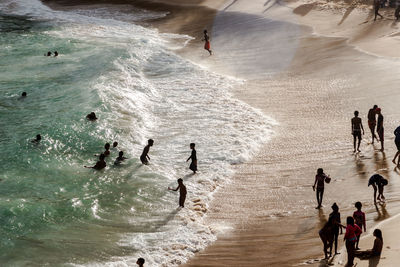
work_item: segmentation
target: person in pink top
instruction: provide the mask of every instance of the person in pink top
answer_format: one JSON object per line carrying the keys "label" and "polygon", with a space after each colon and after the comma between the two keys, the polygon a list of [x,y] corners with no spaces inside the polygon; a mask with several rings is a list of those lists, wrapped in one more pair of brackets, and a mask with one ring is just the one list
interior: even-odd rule
{"label": "person in pink top", "polygon": [[348,218],[347,216],[347,221],[346,232],[344,238],[345,241],[348,258],[347,262],[346,267],[350,267],[353,266],[355,254],[355,245],[357,241],[357,236],[359,236],[362,232],[362,231],[359,226],[354,223],[354,218],[349,216]]}
{"label": "person in pink top", "polygon": [[[362,206],[361,202],[356,202],[354,206],[358,209],[353,213],[353,217],[355,221],[355,224],[362,230],[363,228],[365,233],[366,231],[366,224],[365,213],[361,211]],[[356,248],[354,249],[359,250],[359,246],[360,235],[358,235],[357,237]]]}

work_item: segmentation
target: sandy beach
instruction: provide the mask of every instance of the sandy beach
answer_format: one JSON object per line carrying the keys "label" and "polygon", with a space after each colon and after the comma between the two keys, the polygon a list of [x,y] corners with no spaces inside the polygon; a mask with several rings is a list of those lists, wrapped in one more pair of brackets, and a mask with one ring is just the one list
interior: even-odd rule
{"label": "sandy beach", "polygon": [[[322,246],[318,233],[331,211],[330,206],[335,202],[339,205],[343,223],[355,210],[354,203],[360,200],[367,215],[367,228],[371,229],[383,221],[391,218],[400,212],[399,171],[391,161],[395,151],[393,132],[400,122],[400,113],[398,106],[400,95],[398,88],[400,73],[398,26],[390,17],[392,9],[384,11],[385,19],[374,22],[371,18],[371,6],[339,2],[267,1],[263,0],[205,1],[165,1],[157,2],[133,1],[136,6],[153,10],[172,12],[166,18],[148,23],[161,31],[187,34],[196,38],[180,54],[212,71],[243,80],[243,84],[233,89],[234,95],[278,122],[274,127],[274,136],[251,161],[235,166],[236,173],[232,182],[219,189],[208,208],[206,221],[219,233],[217,241],[189,261],[185,266],[294,266],[299,265],[324,266]],[[385,152],[379,152],[379,144],[370,145],[370,134],[367,124],[366,113],[375,104],[379,105],[385,118]],[[396,227],[399,217],[381,225],[384,238],[388,237],[379,266],[396,266]],[[334,179],[326,186],[323,209],[316,210],[315,194],[311,188],[318,167],[322,168]],[[368,179],[373,173],[380,173],[390,181],[385,193],[388,202],[374,206],[372,189],[367,187]],[[350,120],[354,111],[359,109],[365,131],[360,153],[353,154]],[[77,4],[127,4],[131,1],[43,1],[53,8],[72,8]],[[210,29],[214,54],[211,58],[202,50],[201,33],[204,28]],[[372,241],[369,236],[360,243],[362,249],[370,248]],[[340,257],[331,261],[339,266],[344,264]]]}

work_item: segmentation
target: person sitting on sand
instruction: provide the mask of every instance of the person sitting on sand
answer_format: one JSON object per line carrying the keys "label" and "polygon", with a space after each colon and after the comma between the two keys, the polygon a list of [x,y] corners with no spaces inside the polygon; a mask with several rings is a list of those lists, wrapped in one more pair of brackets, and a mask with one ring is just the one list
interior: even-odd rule
{"label": "person sitting on sand", "polygon": [[[359,226],[361,230],[364,228],[364,232],[366,232],[366,224],[365,213],[361,211],[362,205],[362,203],[361,202],[357,202],[356,201],[355,206],[357,210],[353,213],[353,217],[355,221],[355,223]],[[360,236],[360,235],[357,236],[356,249],[357,250],[359,250],[359,246]]]}
{"label": "person sitting on sand", "polygon": [[184,205],[187,193],[186,187],[183,183],[183,181],[181,178],[177,180],[178,184],[178,187],[175,189],[171,189],[173,188],[168,187],[168,190],[177,191],[179,188],[180,192],[179,203],[179,207],[185,208],[184,207]]}
{"label": "person sitting on sand", "polygon": [[[333,211],[332,212],[329,216],[329,219],[331,219],[333,224],[333,233],[334,237],[333,241],[335,245],[335,256],[336,254],[340,254],[337,250],[338,244],[339,228],[340,230],[340,234],[344,233],[343,232],[342,230],[341,219],[338,205],[335,202],[331,207]],[[330,254],[332,254],[332,251],[330,251]]]}
{"label": "person sitting on sand", "polygon": [[370,129],[372,136],[372,144],[374,144],[374,140],[375,138],[378,142],[379,141],[377,137],[376,136],[375,132],[376,122],[376,109],[379,107],[376,105],[374,105],[373,108],[370,109],[368,113],[368,125]]}
{"label": "person sitting on sand", "polygon": [[120,164],[120,163],[126,159],[128,159],[122,155],[124,154],[122,150],[121,152],[120,150],[119,155],[116,159],[114,163],[116,165]]}
{"label": "person sitting on sand", "polygon": [[[356,141],[358,137],[358,142],[357,151],[360,152],[360,145],[362,137],[363,134],[364,136],[364,129],[363,127],[361,118],[358,117],[359,113],[360,112],[356,111],[354,113],[355,118],[354,116],[351,120],[352,132],[352,133],[354,141],[353,140],[354,146],[354,152],[356,152]],[[362,129],[362,134],[361,132]]]}
{"label": "person sitting on sand", "polygon": [[104,154],[100,154],[99,159],[93,167],[83,166],[86,168],[90,168],[98,170],[104,169],[106,167],[105,156]]}
{"label": "person sitting on sand", "polygon": [[381,0],[374,0],[374,6],[375,16],[374,20],[375,22],[378,15],[379,17],[380,15],[381,19],[383,19],[383,17],[380,13],[379,15],[379,10],[381,7]]}
{"label": "person sitting on sand", "polygon": [[147,165],[149,164],[150,157],[148,155],[151,145],[152,147],[154,143],[154,140],[150,139],[148,141],[148,145],[146,145],[140,157],[140,159],[142,163],[142,164]]}
{"label": "person sitting on sand", "polygon": [[86,116],[86,117],[88,120],[93,121],[97,120],[97,118],[95,112],[91,112],[91,113]]}
{"label": "person sitting on sand", "polygon": [[212,54],[212,53],[210,45],[210,39],[208,35],[207,30],[204,30],[204,38],[201,40],[205,41],[204,49],[208,51],[211,56]]}
{"label": "person sitting on sand", "polygon": [[384,149],[384,131],[383,122],[384,118],[382,114],[381,113],[381,109],[379,108],[377,108],[376,111],[378,115],[377,126],[377,131],[381,144],[381,150],[383,153]]}
{"label": "person sitting on sand", "polygon": [[353,217],[347,217],[347,221],[346,232],[344,238],[345,241],[348,258],[346,266],[350,267],[353,266],[355,250],[355,245],[357,240],[357,236],[361,234],[361,229],[357,226],[359,225],[354,224],[354,220]]}
{"label": "person sitting on sand", "polygon": [[383,247],[383,238],[382,233],[380,229],[375,229],[373,233],[373,236],[375,236],[374,244],[372,249],[371,250],[361,251],[357,251],[355,252],[355,256],[360,258],[363,259],[368,259],[374,257],[380,257]]}
{"label": "person sitting on sand", "polygon": [[186,162],[190,160],[191,159],[192,161],[189,167],[189,169],[193,171],[193,174],[196,174],[197,168],[197,157],[195,147],[195,143],[190,143],[190,149],[192,149],[191,155],[187,160]]}
{"label": "person sitting on sand", "polygon": [[139,267],[143,267],[145,262],[144,258],[138,258],[138,259],[136,263]]}
{"label": "person sitting on sand", "polygon": [[[392,161],[392,162],[398,166],[396,167],[400,167],[400,126],[399,126],[395,129],[394,133],[395,137],[395,144],[397,148],[397,151]],[[396,162],[396,158],[398,158],[397,163],[397,165]]]}
{"label": "person sitting on sand", "polygon": [[36,135],[36,138],[30,141],[33,143],[34,143],[38,144],[41,140],[42,139],[40,134]]}
{"label": "person sitting on sand", "polygon": [[[383,195],[384,186],[388,184],[388,181],[378,174],[375,174],[371,176],[368,182],[368,186],[372,185],[372,186],[374,190],[374,203],[376,203],[376,199],[378,199],[380,201],[385,199]],[[378,198],[376,196],[377,191],[379,191]]]}
{"label": "person sitting on sand", "polygon": [[316,196],[318,204],[319,205],[315,208],[318,209],[322,207],[322,202],[324,190],[324,183],[329,180],[330,182],[330,177],[325,175],[322,168],[319,168],[317,171],[317,176],[316,174],[315,181],[313,186],[313,190],[315,191],[315,187],[317,184]]}
{"label": "person sitting on sand", "polygon": [[[331,256],[332,256],[332,249],[334,238],[334,219],[331,217],[329,217],[328,222],[326,222],[322,229],[319,231],[319,235],[323,243],[324,247],[324,251],[325,259],[328,259]],[[329,250],[329,257],[328,256],[328,248]]]}

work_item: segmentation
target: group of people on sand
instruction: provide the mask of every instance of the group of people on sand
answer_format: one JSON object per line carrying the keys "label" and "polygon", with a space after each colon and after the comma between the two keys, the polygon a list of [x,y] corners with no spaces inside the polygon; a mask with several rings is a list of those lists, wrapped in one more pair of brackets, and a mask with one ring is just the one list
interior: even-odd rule
{"label": "group of people on sand", "polygon": [[[380,8],[384,8],[386,5],[387,0],[374,0],[374,4],[373,2],[374,7],[374,11],[375,17],[374,15],[374,20],[375,22],[378,16],[382,19],[383,19],[383,17],[379,12]],[[399,5],[396,0],[396,6],[395,10],[394,15],[397,21],[400,17],[400,5]]]}

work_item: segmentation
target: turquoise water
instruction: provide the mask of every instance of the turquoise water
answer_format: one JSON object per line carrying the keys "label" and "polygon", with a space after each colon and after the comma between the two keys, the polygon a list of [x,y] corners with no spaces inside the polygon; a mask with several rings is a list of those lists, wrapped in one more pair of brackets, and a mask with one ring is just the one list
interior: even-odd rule
{"label": "turquoise water", "polygon": [[[184,45],[189,37],[164,34],[127,22],[129,15],[133,20],[155,15],[140,11],[121,14],[121,7],[116,14],[112,9],[80,10],[73,12],[52,11],[38,1],[21,1],[0,6],[0,169],[0,261],[2,266],[54,266],[105,265],[132,266],[138,257],[145,257],[150,266],[175,266],[215,240],[215,231],[205,224],[203,219],[214,190],[229,179],[233,172],[230,166],[248,159],[269,136],[272,122],[258,111],[231,97],[229,87],[239,82],[209,72],[177,56],[171,48]],[[105,142],[118,141],[128,160],[119,166],[112,165],[119,149],[112,150],[106,170],[96,171],[82,167],[96,163],[95,154],[102,152]],[[186,209],[177,210],[177,195],[165,189],[169,186],[176,186],[176,179],[183,177],[189,192]],[[197,142],[200,174],[191,177],[186,158],[190,155],[189,142]],[[153,138],[156,142],[150,152],[151,166],[142,166],[138,158],[148,138]],[[92,111],[96,112],[99,119],[96,123],[86,121],[85,116]],[[57,58],[43,56],[46,52],[56,50],[61,54]],[[43,135],[40,144],[30,142],[38,134]],[[23,91],[27,92],[27,98],[19,98]],[[201,212],[196,208],[203,207]]]}

